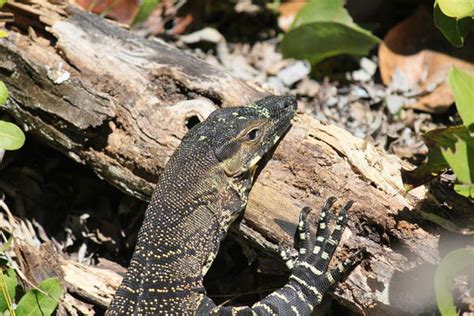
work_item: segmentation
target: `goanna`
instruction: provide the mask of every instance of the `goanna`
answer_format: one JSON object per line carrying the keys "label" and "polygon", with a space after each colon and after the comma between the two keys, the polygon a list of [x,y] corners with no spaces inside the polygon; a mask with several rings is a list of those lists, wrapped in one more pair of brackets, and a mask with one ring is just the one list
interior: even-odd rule
{"label": "goanna", "polygon": [[332,284],[340,280],[348,269],[359,261],[360,255],[354,255],[331,271],[327,272],[329,262],[338,244],[347,220],[346,212],[351,203],[347,203],[340,212],[334,229],[330,236],[327,223],[329,210],[335,199],[330,198],[322,209],[316,237],[310,235],[306,220],[309,210],[305,208],[301,211],[297,237],[298,258],[294,261],[282,252],[292,270],[288,283],[251,307],[216,306],[206,294],[203,284],[203,278],[218,251],[220,241],[225,237],[229,226],[245,208],[257,163],[276,143],[289,127],[297,108],[295,97],[270,96],[243,107],[224,108],[215,111],[203,122],[196,125],[186,135],[163,171],[146,212],[143,224],[139,232],[137,244],[127,272],[108,310],[107,315],[307,315],[321,302],[323,295]]}

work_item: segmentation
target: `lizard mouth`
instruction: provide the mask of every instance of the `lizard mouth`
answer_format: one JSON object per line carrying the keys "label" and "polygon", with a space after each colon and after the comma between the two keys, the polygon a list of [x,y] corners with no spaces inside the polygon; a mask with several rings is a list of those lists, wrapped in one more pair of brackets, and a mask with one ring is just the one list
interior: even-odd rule
{"label": "lizard mouth", "polygon": [[252,182],[258,168],[258,162],[256,163],[252,166],[250,167],[248,173],[249,171],[249,175],[251,182]]}

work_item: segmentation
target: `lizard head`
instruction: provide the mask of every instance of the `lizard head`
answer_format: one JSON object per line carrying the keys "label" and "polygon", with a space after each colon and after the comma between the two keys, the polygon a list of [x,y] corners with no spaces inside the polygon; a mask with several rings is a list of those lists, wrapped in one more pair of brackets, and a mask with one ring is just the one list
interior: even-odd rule
{"label": "lizard head", "polygon": [[218,135],[215,135],[212,146],[215,156],[220,163],[224,171],[228,177],[239,178],[254,170],[259,161],[276,143],[289,127],[292,119],[296,110],[296,98],[289,96],[270,96],[243,107],[226,108],[214,112],[208,119],[220,123],[222,126]]}
{"label": "lizard head", "polygon": [[[206,120],[194,126],[184,137],[177,151],[186,150],[198,151],[216,159],[227,176],[237,178],[252,170],[263,156],[271,149],[289,128],[297,107],[296,97],[290,96],[268,96],[245,106],[222,108],[211,113]],[[180,156],[176,154],[170,159]]]}
{"label": "lizard head", "polygon": [[195,144],[199,144],[210,149],[228,177],[239,177],[253,169],[264,154],[272,148],[289,127],[297,107],[296,99],[292,96],[268,96],[246,106],[217,109],[205,121],[194,126],[186,136],[183,142],[191,142]]}

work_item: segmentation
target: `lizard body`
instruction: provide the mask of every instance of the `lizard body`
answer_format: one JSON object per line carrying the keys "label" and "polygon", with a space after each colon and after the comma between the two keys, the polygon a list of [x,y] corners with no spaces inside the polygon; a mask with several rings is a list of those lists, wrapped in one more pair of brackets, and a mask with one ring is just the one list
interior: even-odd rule
{"label": "lizard body", "polygon": [[[324,293],[331,284],[339,280],[345,272],[358,259],[350,258],[333,271],[326,273],[327,266],[340,239],[346,220],[346,211],[351,205],[347,205],[342,210],[335,229],[330,238],[326,228],[327,217],[322,216],[317,239],[312,241],[306,222],[308,208],[301,211],[299,227],[299,258],[294,262],[289,259],[287,264],[294,266],[288,284],[250,307],[218,307],[206,296],[203,284],[203,278],[218,251],[220,241],[225,237],[229,226],[245,208],[256,165],[262,156],[271,149],[288,128],[296,110],[296,100],[292,97],[270,96],[244,107],[227,108],[216,110],[203,122],[198,124],[189,131],[170,159],[162,173],[146,212],[143,224],[139,232],[137,244],[126,275],[108,310],[106,315],[189,315],[226,314],[249,315],[292,314],[307,315],[320,302]],[[323,215],[328,212],[333,200],[328,200]]]}

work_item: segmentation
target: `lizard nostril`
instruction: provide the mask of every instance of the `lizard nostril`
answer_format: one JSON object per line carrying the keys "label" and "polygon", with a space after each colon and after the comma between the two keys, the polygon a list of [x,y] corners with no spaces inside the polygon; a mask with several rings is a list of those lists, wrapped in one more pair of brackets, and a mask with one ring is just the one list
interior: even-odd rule
{"label": "lizard nostril", "polygon": [[292,96],[289,96],[285,103],[284,102],[284,106],[283,106],[285,110],[292,109],[292,110],[296,110],[297,105],[296,98]]}
{"label": "lizard nostril", "polygon": [[296,110],[297,106],[297,104],[295,100],[289,100],[284,106],[285,109],[289,109]]}

